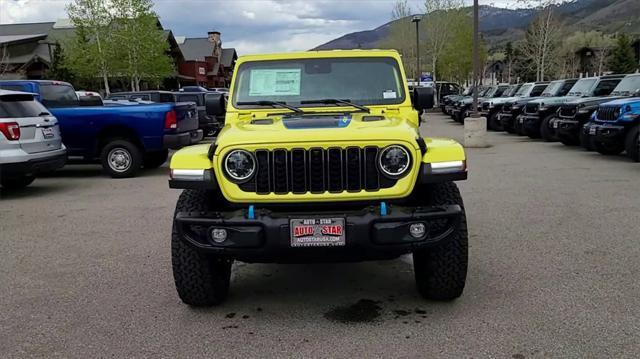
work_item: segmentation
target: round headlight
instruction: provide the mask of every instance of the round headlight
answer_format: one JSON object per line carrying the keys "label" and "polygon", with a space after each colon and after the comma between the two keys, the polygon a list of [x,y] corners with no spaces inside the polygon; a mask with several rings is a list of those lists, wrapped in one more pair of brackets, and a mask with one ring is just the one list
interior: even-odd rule
{"label": "round headlight", "polygon": [[223,165],[226,174],[233,182],[243,182],[249,180],[255,172],[256,166],[256,161],[253,154],[245,150],[233,150],[225,157]]}
{"label": "round headlight", "polygon": [[397,145],[392,145],[383,149],[380,153],[378,161],[379,167],[380,169],[387,177],[396,178],[404,174],[410,168],[411,158],[408,151],[404,147]]}

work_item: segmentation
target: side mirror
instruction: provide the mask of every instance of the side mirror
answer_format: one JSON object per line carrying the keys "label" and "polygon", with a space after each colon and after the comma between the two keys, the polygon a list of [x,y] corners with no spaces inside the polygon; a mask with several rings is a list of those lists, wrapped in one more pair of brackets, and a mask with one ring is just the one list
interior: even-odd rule
{"label": "side mirror", "polygon": [[218,116],[223,115],[226,111],[226,102],[223,94],[219,93],[206,93],[205,96],[205,107],[207,115],[214,116]]}
{"label": "side mirror", "polygon": [[413,91],[413,103],[415,110],[422,111],[434,108],[434,89],[431,87],[416,87]]}
{"label": "side mirror", "polygon": [[103,106],[103,102],[101,98],[97,96],[82,96],[80,97],[79,98],[79,106],[83,107],[88,106]]}

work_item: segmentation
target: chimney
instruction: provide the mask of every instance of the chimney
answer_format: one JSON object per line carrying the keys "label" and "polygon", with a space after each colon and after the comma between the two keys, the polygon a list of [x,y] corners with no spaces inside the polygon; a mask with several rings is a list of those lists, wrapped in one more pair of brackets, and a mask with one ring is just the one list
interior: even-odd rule
{"label": "chimney", "polygon": [[221,33],[217,31],[211,31],[209,32],[208,33],[208,41],[213,44],[213,49],[212,56],[219,58],[219,57],[221,53]]}

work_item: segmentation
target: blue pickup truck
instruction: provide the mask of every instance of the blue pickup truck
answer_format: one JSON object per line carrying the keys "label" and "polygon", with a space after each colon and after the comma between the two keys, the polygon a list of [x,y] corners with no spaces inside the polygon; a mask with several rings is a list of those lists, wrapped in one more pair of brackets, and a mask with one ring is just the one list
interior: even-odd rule
{"label": "blue pickup truck", "polygon": [[0,89],[29,92],[36,94],[37,99],[58,119],[63,142],[69,156],[79,158],[84,162],[95,163],[97,159],[102,165],[105,172],[115,178],[134,177],[141,168],[157,168],[165,162],[168,156],[168,149],[177,148],[199,142],[203,136],[202,130],[198,130],[198,118],[196,106],[192,103],[171,103],[143,104],[132,106],[104,106],[99,98],[78,98],[72,86],[65,82],[42,80],[9,80],[0,82]]}

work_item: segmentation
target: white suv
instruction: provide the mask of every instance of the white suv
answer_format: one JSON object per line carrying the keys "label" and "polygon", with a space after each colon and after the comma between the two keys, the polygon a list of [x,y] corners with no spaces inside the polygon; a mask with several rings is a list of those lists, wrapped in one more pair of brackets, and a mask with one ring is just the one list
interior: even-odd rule
{"label": "white suv", "polygon": [[57,119],[51,115],[47,109],[34,98],[34,94],[14,91],[0,90],[0,184],[5,188],[23,188],[32,183],[37,174],[56,170],[64,165],[66,161],[66,149],[62,143]]}

